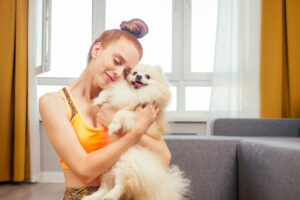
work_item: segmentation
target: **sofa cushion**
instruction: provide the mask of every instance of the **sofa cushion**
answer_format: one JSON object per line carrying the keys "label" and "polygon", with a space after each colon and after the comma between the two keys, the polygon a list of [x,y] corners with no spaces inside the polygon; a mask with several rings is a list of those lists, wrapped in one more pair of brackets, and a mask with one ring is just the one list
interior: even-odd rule
{"label": "sofa cushion", "polygon": [[191,180],[191,193],[188,199],[193,200],[197,200],[201,199],[206,200],[237,200],[238,196],[237,189],[237,175],[236,152],[237,144],[239,143],[239,139],[235,139],[224,137],[191,136],[166,136],[164,137],[171,152],[172,156],[171,164],[177,164],[184,172],[186,177]]}
{"label": "sofa cushion", "polygon": [[300,119],[250,119],[242,118],[244,119],[238,118],[226,118],[222,119],[216,119],[212,121],[212,128],[211,135],[226,136],[265,136],[286,137],[300,137]]}
{"label": "sofa cushion", "polygon": [[242,140],[238,146],[239,195],[239,200],[287,200],[299,200],[300,196],[300,138],[247,138]]}

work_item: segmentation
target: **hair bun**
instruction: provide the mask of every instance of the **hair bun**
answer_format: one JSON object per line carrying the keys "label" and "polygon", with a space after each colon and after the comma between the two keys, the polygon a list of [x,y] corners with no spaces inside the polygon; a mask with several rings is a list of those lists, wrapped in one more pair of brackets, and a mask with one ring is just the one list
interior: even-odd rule
{"label": "hair bun", "polygon": [[126,31],[132,34],[138,38],[141,38],[148,33],[148,28],[145,22],[140,19],[139,19],[136,18],[129,21],[123,21],[120,25],[121,30]]}

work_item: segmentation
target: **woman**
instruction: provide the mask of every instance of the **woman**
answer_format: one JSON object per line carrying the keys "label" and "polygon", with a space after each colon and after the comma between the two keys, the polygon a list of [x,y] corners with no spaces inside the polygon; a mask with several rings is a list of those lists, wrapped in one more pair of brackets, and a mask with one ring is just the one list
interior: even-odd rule
{"label": "woman", "polygon": [[136,108],[135,115],[135,127],[120,138],[117,132],[110,137],[107,133],[107,127],[111,121],[116,110],[108,105],[94,106],[92,100],[104,89],[112,82],[122,79],[140,61],[143,52],[142,47],[137,38],[143,37],[148,31],[147,25],[141,20],[137,19],[121,23],[121,29],[115,29],[106,31],[94,42],[89,51],[88,66],[78,79],[72,84],[55,93],[49,93],[41,97],[39,101],[39,108],[45,129],[52,144],[60,158],[64,174],[66,190],[64,199],[79,199],[96,191],[99,187],[101,174],[105,173],[119,158],[127,149],[136,144],[140,145],[158,154],[164,163],[169,164],[170,160],[170,153],[163,139],[157,140],[143,134],[145,131],[156,118],[159,112],[159,108],[154,104],[141,105]]}

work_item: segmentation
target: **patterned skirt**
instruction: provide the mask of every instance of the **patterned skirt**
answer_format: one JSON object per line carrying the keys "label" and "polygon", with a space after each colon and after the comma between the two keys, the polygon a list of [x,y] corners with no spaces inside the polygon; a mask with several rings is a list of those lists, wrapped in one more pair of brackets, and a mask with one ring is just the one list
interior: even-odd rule
{"label": "patterned skirt", "polygon": [[90,195],[95,192],[99,189],[99,186],[86,186],[88,187],[74,188],[66,188],[64,195],[64,196],[63,200],[80,200],[84,197]]}

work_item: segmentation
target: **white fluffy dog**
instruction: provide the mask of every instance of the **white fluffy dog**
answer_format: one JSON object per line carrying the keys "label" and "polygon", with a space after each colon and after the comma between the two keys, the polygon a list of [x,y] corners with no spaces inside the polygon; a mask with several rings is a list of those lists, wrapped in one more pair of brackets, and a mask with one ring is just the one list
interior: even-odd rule
{"label": "white fluffy dog", "polygon": [[[183,173],[179,170],[177,166],[166,167],[155,154],[142,147],[134,146],[122,155],[117,163],[107,172],[101,176],[101,186],[98,191],[89,196],[83,198],[83,200],[117,200],[121,199],[128,200],[183,200],[189,188],[190,181],[183,177]],[[145,133],[151,136],[158,138],[167,131],[167,125],[164,115],[164,110],[168,103],[170,98],[170,94],[167,82],[160,67],[152,67],[148,65],[137,65],[132,69],[130,74],[126,78],[126,80],[119,81],[110,85],[107,89],[103,90],[100,94],[94,101],[95,104],[100,104],[106,102],[119,109],[108,128],[110,134],[119,131],[125,133],[134,127],[134,111],[137,105],[155,102],[160,106],[160,112],[158,118],[152,124]]]}

